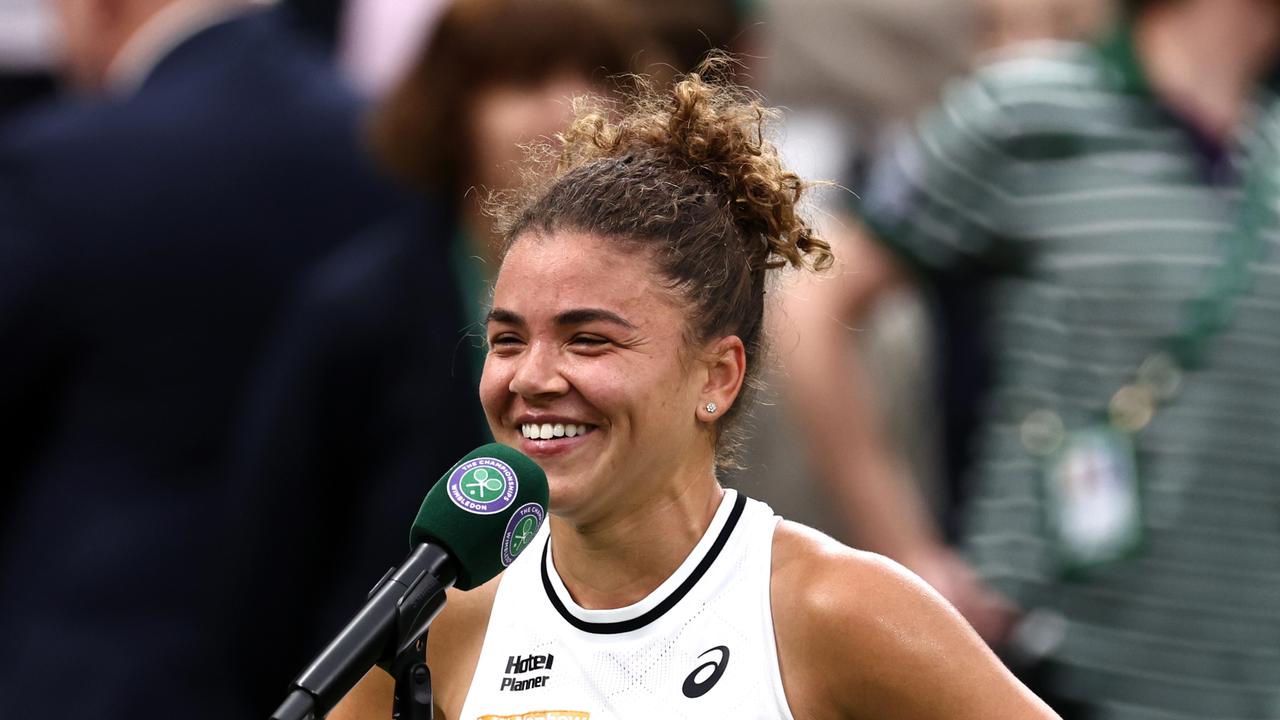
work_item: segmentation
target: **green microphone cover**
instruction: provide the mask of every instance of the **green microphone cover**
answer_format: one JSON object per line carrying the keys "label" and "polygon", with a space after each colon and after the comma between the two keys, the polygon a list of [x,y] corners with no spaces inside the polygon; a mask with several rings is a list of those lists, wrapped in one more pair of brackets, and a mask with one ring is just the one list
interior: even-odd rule
{"label": "green microphone cover", "polygon": [[464,457],[432,487],[421,505],[410,532],[411,549],[427,542],[444,546],[457,563],[458,576],[455,586],[462,590],[469,590],[486,582],[502,571],[528,546],[547,516],[548,487],[545,473],[530,458],[509,446],[493,443],[478,448]]}

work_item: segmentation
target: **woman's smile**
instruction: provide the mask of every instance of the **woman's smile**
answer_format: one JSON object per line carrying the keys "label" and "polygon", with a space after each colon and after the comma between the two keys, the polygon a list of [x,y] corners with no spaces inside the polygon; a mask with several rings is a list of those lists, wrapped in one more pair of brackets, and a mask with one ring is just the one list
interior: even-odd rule
{"label": "woman's smile", "polygon": [[596,433],[598,426],[593,424],[555,416],[521,418],[517,423],[522,438],[515,447],[536,460],[565,455],[581,447],[589,441],[589,435]]}

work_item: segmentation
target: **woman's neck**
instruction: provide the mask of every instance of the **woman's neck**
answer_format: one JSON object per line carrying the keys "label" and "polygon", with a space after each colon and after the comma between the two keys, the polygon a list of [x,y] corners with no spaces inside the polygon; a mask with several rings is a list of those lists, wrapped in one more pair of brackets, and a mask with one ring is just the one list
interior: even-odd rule
{"label": "woman's neck", "polygon": [[1280,44],[1280,33],[1276,30],[1277,11],[1265,4],[1241,0],[1191,0],[1154,9],[1139,18],[1135,31],[1136,51],[1156,92],[1213,137],[1226,141],[1242,122],[1255,86],[1274,63]]}
{"label": "woman's neck", "polygon": [[577,604],[586,609],[612,609],[634,604],[650,594],[676,571],[708,529],[725,493],[711,474],[709,478],[651,496],[638,506],[620,511],[614,516],[582,524],[555,517],[550,521],[555,570]]}

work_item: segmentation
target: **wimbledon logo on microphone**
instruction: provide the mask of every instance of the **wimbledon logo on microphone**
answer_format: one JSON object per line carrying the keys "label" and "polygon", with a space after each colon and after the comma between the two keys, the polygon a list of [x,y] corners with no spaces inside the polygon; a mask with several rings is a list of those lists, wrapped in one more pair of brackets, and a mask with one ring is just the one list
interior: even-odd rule
{"label": "wimbledon logo on microphone", "polygon": [[502,512],[514,503],[519,486],[516,474],[510,466],[498,459],[489,457],[478,457],[463,463],[453,470],[447,480],[447,493],[451,501],[461,509],[475,514],[490,515]]}
{"label": "wimbledon logo on microphone", "polygon": [[540,504],[531,502],[520,507],[512,516],[507,524],[504,534],[501,550],[501,561],[504,567],[510,565],[513,561],[530,543],[540,527],[545,517],[545,510]]}

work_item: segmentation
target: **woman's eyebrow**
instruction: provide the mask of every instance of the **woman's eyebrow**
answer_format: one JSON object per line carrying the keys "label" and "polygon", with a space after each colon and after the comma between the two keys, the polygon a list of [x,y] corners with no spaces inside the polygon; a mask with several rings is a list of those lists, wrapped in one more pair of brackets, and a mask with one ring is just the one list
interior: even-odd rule
{"label": "woman's eyebrow", "polygon": [[522,326],[526,324],[525,319],[520,315],[512,311],[501,308],[492,308],[486,316],[486,324],[494,322],[513,325]]}
{"label": "woman's eyebrow", "polygon": [[564,311],[555,316],[556,323],[561,326],[585,324],[591,322],[606,322],[618,325],[627,329],[636,329],[635,325],[614,312],[596,308],[581,308]]}
{"label": "woman's eyebrow", "polygon": [[[591,322],[606,322],[630,329],[636,329],[635,325],[616,313],[611,311],[598,308],[578,308],[561,312],[554,317],[557,325],[566,326],[583,324]],[[518,326],[526,326],[526,321],[523,316],[513,311],[502,308],[494,308],[487,314],[486,323],[494,322]]]}

